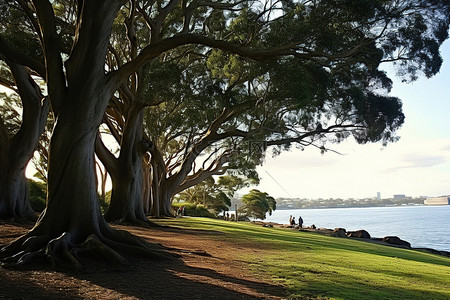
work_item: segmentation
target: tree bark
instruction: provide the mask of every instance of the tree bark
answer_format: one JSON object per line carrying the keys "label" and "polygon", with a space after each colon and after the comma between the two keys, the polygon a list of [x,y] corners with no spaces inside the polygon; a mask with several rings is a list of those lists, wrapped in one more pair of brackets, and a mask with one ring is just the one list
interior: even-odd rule
{"label": "tree bark", "polygon": [[146,154],[145,156],[144,154],[143,171],[143,175],[144,179],[143,184],[143,206],[144,212],[146,215],[150,213],[151,206],[152,202],[152,194],[151,190],[152,182],[152,178],[153,174],[152,169],[150,163],[150,158],[148,154]]}
{"label": "tree bark", "polygon": [[172,202],[174,194],[175,186],[171,185],[168,181],[165,181],[165,182],[161,184],[160,191],[159,205],[160,209],[160,214],[163,216],[167,216],[172,217],[173,213]]}
{"label": "tree bark", "polygon": [[151,159],[150,162],[152,170],[151,191],[152,196],[152,200],[149,211],[151,216],[158,217],[173,217],[173,210],[171,204],[171,200],[173,196],[173,190],[172,185],[168,184],[166,168],[164,161],[160,152],[154,144],[150,151],[151,155]]}
{"label": "tree bark", "polygon": [[44,129],[49,109],[49,103],[42,95],[38,87],[26,71],[24,67],[9,62],[10,69],[14,76],[23,105],[22,122],[20,129],[12,138],[9,137],[1,119],[0,120],[0,206],[0,218],[8,219],[12,219],[16,221],[31,221],[36,219],[36,215],[29,203],[29,192],[28,181],[25,175],[26,166],[32,157],[35,150],[38,144],[38,140]]}
{"label": "tree bark", "polygon": [[143,168],[144,153],[147,152],[148,147],[143,139],[143,106],[138,104],[134,104],[128,115],[124,131],[119,157],[114,162],[117,166],[109,169],[113,186],[110,205],[105,215],[107,221],[131,223],[149,223],[144,213],[143,202],[144,179]]}
{"label": "tree bark", "polygon": [[151,189],[152,201],[150,204],[149,211],[150,215],[156,217],[161,217],[160,204],[159,206],[160,200],[160,195],[159,182],[160,184],[159,175],[158,165],[156,162],[152,153],[151,162],[150,160],[152,171],[152,176],[150,184]]}
{"label": "tree bark", "polygon": [[7,219],[21,222],[24,221],[31,221],[36,219],[36,214],[31,207],[29,200],[29,193],[28,180],[26,179],[24,169],[20,170],[15,170],[11,171],[0,179],[0,219]]}

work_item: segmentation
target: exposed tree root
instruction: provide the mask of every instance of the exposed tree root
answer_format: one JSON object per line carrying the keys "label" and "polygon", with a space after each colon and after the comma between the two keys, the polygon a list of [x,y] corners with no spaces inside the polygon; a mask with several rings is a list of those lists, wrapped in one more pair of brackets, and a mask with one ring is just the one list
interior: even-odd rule
{"label": "exposed tree root", "polygon": [[91,234],[81,242],[77,242],[77,235],[70,232],[65,232],[57,237],[52,237],[48,235],[39,235],[39,229],[35,227],[32,231],[12,242],[0,250],[0,261],[2,266],[7,267],[19,267],[35,263],[48,262],[54,267],[59,267],[71,269],[78,271],[83,269],[83,261],[94,258],[103,260],[112,265],[125,265],[127,261],[118,251],[128,254],[144,256],[147,258],[162,260],[173,259],[179,255],[170,253],[161,245],[149,243],[125,231],[118,230],[106,229],[104,234]]}

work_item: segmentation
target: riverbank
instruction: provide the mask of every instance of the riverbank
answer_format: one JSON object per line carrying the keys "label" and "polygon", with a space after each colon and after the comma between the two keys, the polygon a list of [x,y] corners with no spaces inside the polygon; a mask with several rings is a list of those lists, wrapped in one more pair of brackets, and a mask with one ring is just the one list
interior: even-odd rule
{"label": "riverbank", "polygon": [[450,231],[446,230],[450,225],[450,221],[448,217],[450,214],[450,206],[403,206],[399,207],[382,207],[360,208],[316,209],[288,210],[276,210],[263,221],[284,224],[288,224],[290,214],[297,219],[300,215],[304,221],[304,225],[311,226],[314,224],[319,228],[332,228],[341,227],[349,231],[353,231],[364,229],[369,232],[372,237],[397,236],[404,240],[408,241],[413,248],[431,248],[443,251],[450,251]]}
{"label": "riverbank", "polygon": [[368,242],[381,245],[406,249],[424,252],[443,256],[450,257],[450,251],[445,251],[437,250],[432,248],[428,248],[418,247],[419,248],[411,247],[410,243],[396,236],[386,236],[382,238],[378,237],[372,237],[369,232],[363,229],[362,230],[352,231],[347,232],[347,230],[343,228],[327,229],[329,228],[319,228],[305,227],[293,226],[284,224],[280,224],[272,222],[254,221],[250,222],[260,226],[296,230],[313,233],[321,234],[326,236],[335,237],[355,239],[361,241]]}

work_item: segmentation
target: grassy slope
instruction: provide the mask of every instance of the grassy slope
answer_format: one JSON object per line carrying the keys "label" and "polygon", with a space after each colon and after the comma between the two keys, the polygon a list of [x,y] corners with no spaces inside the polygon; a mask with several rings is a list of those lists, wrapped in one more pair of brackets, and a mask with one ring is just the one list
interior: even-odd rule
{"label": "grassy slope", "polygon": [[245,257],[239,257],[250,264],[256,275],[269,276],[286,286],[291,297],[308,297],[315,298],[325,297],[335,299],[450,299],[450,258],[414,251],[384,246],[342,238],[336,238],[294,230],[261,227],[250,223],[237,223],[201,218],[184,218],[182,219],[158,220],[157,223],[167,225],[220,231],[226,233],[225,238],[242,243],[248,243],[260,249],[264,249],[263,254],[256,257],[249,252]]}

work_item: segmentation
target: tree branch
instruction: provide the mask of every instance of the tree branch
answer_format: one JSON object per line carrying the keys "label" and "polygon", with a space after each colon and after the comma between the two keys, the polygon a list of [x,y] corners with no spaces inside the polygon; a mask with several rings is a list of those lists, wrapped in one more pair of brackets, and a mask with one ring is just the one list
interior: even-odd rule
{"label": "tree branch", "polygon": [[33,0],[33,2],[39,22],[43,45],[46,64],[46,76],[45,76],[48,88],[48,93],[52,102],[52,107],[55,112],[57,112],[64,98],[63,96],[66,88],[66,84],[64,70],[60,50],[60,46],[61,44],[60,39],[57,33],[55,17],[51,3],[47,0]]}
{"label": "tree branch", "polygon": [[116,90],[123,80],[139,69],[142,65],[163,53],[167,51],[183,45],[194,44],[200,44],[205,46],[219,49],[236,54],[240,56],[259,61],[267,60],[286,55],[295,55],[302,58],[313,58],[314,56],[310,54],[303,54],[297,53],[293,50],[294,44],[285,45],[261,50],[247,49],[243,47],[226,41],[214,39],[196,34],[180,34],[173,37],[158,41],[145,47],[135,59],[125,64],[116,71],[110,72],[108,79],[110,90]]}
{"label": "tree branch", "polygon": [[105,145],[102,140],[99,132],[98,134],[95,143],[95,152],[97,156],[105,167],[108,173],[116,175],[118,171],[116,165],[117,159],[109,150]]}
{"label": "tree branch", "polygon": [[44,65],[38,61],[26,55],[21,51],[12,47],[0,33],[0,54],[10,61],[20,65],[27,66],[38,74],[43,78],[46,78],[46,70]]}

